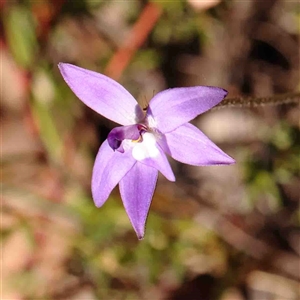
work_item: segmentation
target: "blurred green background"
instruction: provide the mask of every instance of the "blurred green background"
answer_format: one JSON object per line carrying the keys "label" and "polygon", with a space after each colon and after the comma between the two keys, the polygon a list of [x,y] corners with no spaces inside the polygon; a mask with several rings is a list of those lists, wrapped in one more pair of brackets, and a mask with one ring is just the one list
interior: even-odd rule
{"label": "blurred green background", "polygon": [[1,0],[0,4],[1,14],[1,165],[2,299],[8,300],[39,299],[151,299],[294,300],[299,299],[300,264],[299,159],[299,105],[295,104],[249,108],[220,108],[198,117],[192,122],[238,162],[233,166],[215,166],[198,168],[171,162],[177,180],[174,184],[160,176],[150,211],[144,240],[138,241],[124,210],[117,188],[102,208],[96,209],[91,198],[90,184],[93,162],[99,147],[115,124],[99,116],[81,103],[65,84],[57,68],[58,62],[67,62],[111,76],[123,84],[144,107],[154,94],[164,89],[177,86],[214,85],[227,89],[230,97],[245,95],[257,97],[299,91],[299,30],[300,10],[297,1],[270,0],[266,1],[194,0],[180,1],[142,1],[45,0],[33,1]]}

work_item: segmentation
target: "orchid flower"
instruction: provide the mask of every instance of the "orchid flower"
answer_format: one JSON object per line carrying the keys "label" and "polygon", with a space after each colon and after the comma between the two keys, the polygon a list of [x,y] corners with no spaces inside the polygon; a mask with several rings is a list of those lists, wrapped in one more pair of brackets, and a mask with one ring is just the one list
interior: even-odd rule
{"label": "orchid flower", "polygon": [[223,88],[202,86],[168,89],[158,93],[153,98],[144,112],[132,95],[123,87],[115,81],[104,75],[65,63],[60,63],[58,66],[63,77],[66,82],[78,98],[89,107],[101,115],[121,125],[112,129],[107,138],[101,146],[97,155],[93,169],[92,180],[92,195],[96,206],[100,207],[105,203],[113,189],[119,184],[120,193],[125,209],[138,238],[143,239],[146,221],[156,184],[159,170],[169,181],[175,181],[175,177],[167,158],[166,154],[183,163],[197,166],[231,164],[236,162],[221,150],[197,128],[188,122],[216,105],[226,97],[227,93]]}

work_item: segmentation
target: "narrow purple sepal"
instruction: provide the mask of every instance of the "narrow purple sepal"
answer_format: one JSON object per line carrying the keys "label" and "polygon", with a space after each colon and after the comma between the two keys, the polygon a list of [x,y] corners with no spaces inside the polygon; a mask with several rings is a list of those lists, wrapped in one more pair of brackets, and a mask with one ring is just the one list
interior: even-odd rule
{"label": "narrow purple sepal", "polygon": [[158,171],[155,169],[147,166],[138,162],[137,162],[131,170],[124,176],[119,185],[121,197],[127,214],[136,233],[138,238],[141,239],[144,237],[145,229],[145,225],[147,218],[152,199],[156,184],[158,175]]}
{"label": "narrow purple sepal", "polygon": [[147,112],[147,117],[151,119],[155,120],[156,128],[163,133],[167,133],[188,122],[200,114],[212,108],[224,99],[227,95],[227,91],[221,88],[204,86],[195,86],[197,87],[178,88],[174,88],[163,91],[154,96],[150,102]]}
{"label": "narrow purple sepal", "polygon": [[234,164],[236,161],[224,152],[217,146],[205,135],[196,127],[191,124],[187,123],[179,127],[173,131],[169,133],[165,134],[163,139],[159,140],[159,144],[166,153],[170,155],[174,159],[187,164],[199,166],[211,165]]}
{"label": "narrow purple sepal", "polygon": [[81,68],[71,64],[63,63],[59,63],[58,67],[65,81],[80,100],[93,110],[105,117],[113,121],[122,125],[130,125],[138,122],[143,119],[144,115],[140,107],[134,98],[125,88],[115,81],[108,77],[98,73]]}
{"label": "narrow purple sepal", "polygon": [[101,207],[105,202],[113,189],[125,175],[134,165],[137,161],[132,157],[131,150],[124,153],[117,152],[119,151],[114,152],[109,145],[107,139],[101,146],[97,155],[94,166],[93,170],[92,181],[92,193],[95,204],[97,207]]}

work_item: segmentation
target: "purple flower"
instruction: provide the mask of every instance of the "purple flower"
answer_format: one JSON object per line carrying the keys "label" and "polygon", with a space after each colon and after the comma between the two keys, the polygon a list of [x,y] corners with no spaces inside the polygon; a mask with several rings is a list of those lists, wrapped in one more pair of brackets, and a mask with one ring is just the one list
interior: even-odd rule
{"label": "purple flower", "polygon": [[103,75],[70,64],[60,63],[59,68],[64,79],[69,86],[79,99],[92,109],[110,120],[122,125],[111,130],[106,140],[101,146],[97,155],[93,170],[92,181],[92,194],[97,208],[103,205],[116,185],[119,184],[120,193],[126,212],[139,239],[143,239],[146,220],[155,188],[159,171],[170,181],[176,180],[165,153],[183,163],[198,166],[228,164],[236,162],[212,142],[197,128],[188,122],[200,114],[210,109],[224,99],[228,92],[222,88],[202,86],[183,88],[174,88],[163,91],[155,95],[150,102],[145,113],[130,93],[115,81]]}

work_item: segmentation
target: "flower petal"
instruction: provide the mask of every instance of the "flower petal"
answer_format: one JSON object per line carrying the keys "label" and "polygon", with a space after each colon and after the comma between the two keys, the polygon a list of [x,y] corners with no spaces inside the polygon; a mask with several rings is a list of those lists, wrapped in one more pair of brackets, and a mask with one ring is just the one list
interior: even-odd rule
{"label": "flower petal", "polygon": [[171,181],[175,181],[175,177],[170,165],[166,156],[158,144],[157,144],[155,136],[151,133],[143,133],[143,141],[135,145],[132,151],[133,157],[138,161],[150,167],[152,167],[160,171],[167,179]]}
{"label": "flower petal", "polygon": [[225,153],[218,147],[205,135],[196,127],[191,124],[187,123],[179,127],[173,131],[169,133],[165,134],[164,138],[158,141],[160,145],[165,152],[175,159],[183,163],[199,166],[209,165],[232,164],[236,161]]}
{"label": "flower petal", "polygon": [[140,129],[141,125],[137,124],[133,124],[135,125],[131,125],[118,127],[113,128],[108,135],[107,139],[108,143],[113,150],[116,150],[120,152],[124,152],[124,150],[122,146],[121,145],[123,140],[125,139],[134,140],[138,140],[140,137]]}
{"label": "flower petal", "polygon": [[95,204],[98,207],[102,206],[105,202],[113,189],[125,175],[134,165],[136,161],[132,156],[131,151],[126,151],[123,153],[117,152],[119,151],[114,152],[109,145],[107,139],[101,146],[97,155],[94,166],[93,170],[92,181],[92,193]]}
{"label": "flower petal", "polygon": [[154,127],[158,129],[163,133],[170,132],[193,119],[198,115],[210,109],[224,99],[227,94],[227,91],[221,88],[204,86],[196,86],[198,87],[178,88],[169,89],[159,93],[150,101],[147,113],[147,120],[150,127]]}
{"label": "flower petal", "polygon": [[143,239],[145,230],[145,225],[150,206],[157,181],[158,173],[156,169],[152,168],[138,162],[134,166],[122,179],[119,184],[120,192],[123,203],[128,216],[135,231],[139,239]]}
{"label": "flower petal", "polygon": [[101,74],[78,67],[77,66],[65,63],[59,63],[58,66],[63,77],[66,82],[79,99],[93,110],[107,118],[117,123],[124,125],[129,125],[139,122],[143,117],[143,113],[140,107],[132,95],[123,87],[118,83],[108,77]]}

